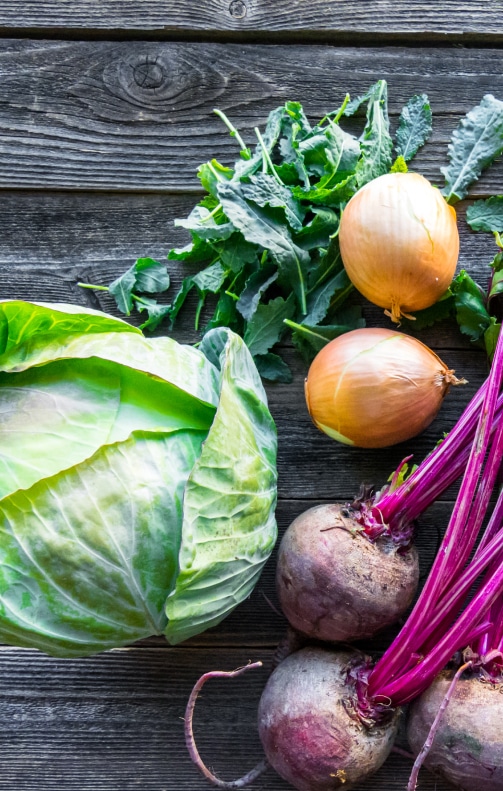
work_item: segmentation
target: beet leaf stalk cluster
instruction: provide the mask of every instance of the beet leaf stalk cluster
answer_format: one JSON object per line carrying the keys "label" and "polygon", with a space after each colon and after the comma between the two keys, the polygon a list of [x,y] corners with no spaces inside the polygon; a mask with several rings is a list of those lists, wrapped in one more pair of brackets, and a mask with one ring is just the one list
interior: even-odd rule
{"label": "beet leaf stalk cluster", "polygon": [[[500,619],[503,587],[503,530],[502,525],[503,505],[501,495],[472,559],[468,561],[477,540],[499,472],[503,449],[503,426],[500,420],[493,429],[503,375],[503,334],[500,333],[490,374],[483,392],[483,399],[475,435],[465,471],[450,521],[430,573],[414,608],[403,628],[368,676],[367,702],[387,700],[392,708],[407,703],[423,692],[449,660],[459,651],[474,645],[481,651],[480,661],[484,662],[485,651],[501,645]],[[486,572],[469,603],[462,609],[468,593],[482,572]]]}

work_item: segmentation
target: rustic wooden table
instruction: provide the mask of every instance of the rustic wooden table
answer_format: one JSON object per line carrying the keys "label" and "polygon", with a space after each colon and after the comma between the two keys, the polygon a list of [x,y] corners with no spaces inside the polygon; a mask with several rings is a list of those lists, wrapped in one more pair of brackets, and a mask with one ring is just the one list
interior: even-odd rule
{"label": "rustic wooden table", "polygon": [[[379,77],[388,80],[392,121],[411,94],[427,92],[434,112],[434,134],[414,166],[437,182],[450,134],[460,116],[489,92],[503,100],[501,3],[403,0],[205,0],[200,3],[164,0],[26,0],[22,3],[0,0],[0,294],[2,298],[74,302],[116,313],[109,297],[80,290],[78,280],[107,284],[141,255],[162,259],[170,247],[187,243],[185,231],[173,227],[173,218],[186,216],[198,197],[197,164],[215,156],[226,164],[235,160],[234,143],[212,111],[215,105],[228,113],[248,141],[273,108],[287,100],[299,100],[314,120],[339,104],[346,91],[357,96]],[[257,703],[273,652],[286,624],[270,605],[275,603],[273,556],[252,596],[219,627],[174,649],[158,639],[82,660],[55,660],[35,651],[0,646],[0,788],[6,791],[201,791],[209,786],[192,765],[184,748],[182,716],[189,691],[200,674],[210,669],[232,669],[250,660],[263,659],[266,667],[235,682],[212,682],[199,702],[195,725],[201,754],[222,777],[232,780],[262,756],[255,725]],[[409,451],[419,460],[452,424],[486,373],[485,357],[445,323],[420,336],[470,383],[451,394],[434,424],[420,438],[382,453],[346,449],[317,432],[309,420],[302,397],[305,366],[292,349],[284,347],[295,374],[293,384],[268,386],[271,409],[279,430],[279,501],[277,515],[281,532],[298,513],[314,503],[352,498],[362,481],[380,484]],[[463,219],[468,200],[460,205],[461,266],[485,282],[493,241],[469,233]],[[452,492],[424,516],[418,538],[423,570],[427,569],[451,507]],[[376,777],[355,791],[405,789],[411,762],[394,753]],[[502,192],[503,163],[499,162],[476,184],[477,197]],[[255,785],[268,791],[288,789],[272,770]],[[423,771],[419,787],[423,791],[444,791],[447,786]],[[180,324],[175,337],[188,343],[197,340],[189,318]],[[367,305],[363,306],[369,324],[384,325],[379,311]],[[369,647],[381,650],[391,635],[384,634]],[[179,284],[183,271],[172,269],[173,281]]]}

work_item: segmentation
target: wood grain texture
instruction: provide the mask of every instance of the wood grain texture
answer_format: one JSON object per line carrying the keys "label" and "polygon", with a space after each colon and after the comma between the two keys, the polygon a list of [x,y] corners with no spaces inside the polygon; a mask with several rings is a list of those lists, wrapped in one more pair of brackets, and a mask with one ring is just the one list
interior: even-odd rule
{"label": "wood grain texture", "polygon": [[452,38],[469,41],[486,41],[501,40],[500,4],[477,0],[458,2],[446,0],[440,5],[422,0],[403,1],[380,0],[274,0],[208,0],[195,6],[188,0],[178,2],[147,0],[104,0],[98,4],[90,0],[41,0],[25,0],[21,6],[13,0],[4,0],[0,5],[0,26],[8,30],[27,30],[58,31],[62,30],[149,31],[159,37],[176,34],[224,34],[229,37],[256,36],[291,36],[302,32],[303,36],[325,38],[379,34],[387,39],[411,37],[429,40]]}
{"label": "wood grain texture", "polygon": [[[291,98],[302,102],[313,121],[338,104],[348,89],[355,96],[381,77],[389,82],[392,127],[402,106],[414,93],[429,93],[435,121],[433,138],[417,158],[415,167],[438,183],[450,135],[459,118],[487,92],[503,99],[501,3],[365,0],[206,0],[196,6],[186,0],[25,0],[0,0],[0,228],[0,297],[77,302],[117,313],[110,297],[79,289],[79,279],[106,285],[141,255],[162,259],[170,247],[186,244],[186,232],[173,227],[173,218],[187,216],[198,196],[197,165],[213,156],[230,165],[237,156],[235,144],[212,111],[217,106],[229,114],[249,144],[271,109]],[[254,659],[263,659],[265,668],[233,683],[215,682],[206,687],[196,710],[196,734],[203,757],[226,780],[239,776],[263,755],[256,732],[257,703],[286,621],[276,610],[274,553],[252,595],[221,625],[175,649],[159,638],[83,660],[57,660],[32,651],[0,646],[0,791],[203,791],[209,787],[189,761],[183,741],[183,715],[189,691],[200,674],[213,668],[232,669]],[[450,393],[436,421],[419,439],[379,453],[341,447],[316,430],[307,415],[302,390],[306,367],[287,342],[282,349],[295,374],[292,385],[268,385],[267,392],[279,435],[279,498],[277,516],[280,535],[300,512],[314,503],[352,498],[362,480],[380,485],[409,451],[419,460],[451,426],[486,373],[486,360],[445,322],[420,336],[470,383]],[[423,576],[428,570],[455,497],[454,487],[421,518],[417,539]],[[462,221],[467,203],[460,205],[461,265],[484,283],[493,248],[491,237],[471,234]],[[404,791],[410,768],[409,760],[393,754],[379,774],[354,791]],[[501,192],[503,165],[500,161],[479,181],[473,196]],[[189,307],[174,334],[183,342],[198,341]],[[255,787],[267,791],[288,791],[289,786],[270,771]],[[419,791],[447,791],[447,785],[422,772]],[[388,645],[397,625],[363,647],[377,653]],[[383,326],[381,310],[363,305],[368,324]],[[186,272],[181,265],[170,270],[175,289]],[[492,48],[463,48],[480,41]]]}
{"label": "wood grain texture", "polygon": [[[210,669],[232,670],[250,661],[263,660],[264,667],[233,681],[215,680],[207,684],[196,708],[194,728],[201,755],[223,779],[230,780],[241,775],[263,756],[256,725],[257,704],[272,662],[272,652],[268,650],[233,649],[228,651],[179,649],[122,649],[85,660],[55,660],[35,652],[0,648],[0,711],[4,725],[0,733],[0,787],[6,791],[122,791],[204,791],[211,787],[190,762],[183,740],[183,719],[187,698],[197,678]],[[403,791],[410,765],[408,760],[393,753],[382,769],[366,783],[353,787],[353,791]],[[252,788],[268,791],[288,791],[291,787],[270,770]],[[421,791],[447,791],[447,786],[425,772],[420,785]]]}
{"label": "wood grain texture", "polygon": [[[435,119],[434,135],[415,160],[414,167],[433,180],[442,183],[439,167],[447,162],[447,144],[459,118],[489,92],[503,98],[503,76],[499,49],[336,48],[332,47],[143,42],[54,42],[0,40],[0,188],[145,191],[198,191],[197,165],[213,157],[231,165],[238,155],[235,143],[213,111],[216,106],[228,114],[238,127],[247,143],[254,143],[254,126],[263,126],[269,111],[288,100],[299,100],[314,121],[339,105],[347,90],[355,96],[365,91],[376,79],[388,80],[393,125],[402,106],[414,94],[425,92],[429,95]],[[478,195],[500,190],[503,168],[501,161],[485,174],[474,189]]]}

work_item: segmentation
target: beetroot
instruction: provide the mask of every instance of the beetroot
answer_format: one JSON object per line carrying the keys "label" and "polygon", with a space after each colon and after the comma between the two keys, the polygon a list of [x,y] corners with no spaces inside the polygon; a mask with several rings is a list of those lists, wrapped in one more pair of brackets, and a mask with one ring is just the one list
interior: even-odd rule
{"label": "beetroot", "polygon": [[419,575],[418,557],[415,548],[399,549],[389,536],[384,535],[373,542],[369,541],[359,523],[353,519],[348,509],[338,505],[323,505],[309,509],[294,520],[286,532],[280,544],[276,579],[278,596],[285,616],[293,627],[307,636],[333,642],[366,638],[398,620],[411,603],[417,587]]}
{"label": "beetroot", "polygon": [[331,791],[342,786],[347,790],[378,770],[390,752],[398,728],[399,712],[391,709],[382,723],[364,724],[357,714],[357,692],[349,671],[365,661],[365,657],[355,651],[333,652],[320,648],[304,648],[286,658],[272,673],[261,697],[258,717],[259,733],[267,759],[280,776],[300,791]]}
{"label": "beetroot", "polygon": [[[448,705],[443,714],[431,748],[425,761],[425,766],[437,773],[464,791],[503,791],[503,705],[502,684],[492,682],[477,673],[459,679]],[[415,754],[419,754],[454,674],[452,670],[446,670],[439,674],[433,683],[412,705],[408,722],[408,737],[411,748]]]}

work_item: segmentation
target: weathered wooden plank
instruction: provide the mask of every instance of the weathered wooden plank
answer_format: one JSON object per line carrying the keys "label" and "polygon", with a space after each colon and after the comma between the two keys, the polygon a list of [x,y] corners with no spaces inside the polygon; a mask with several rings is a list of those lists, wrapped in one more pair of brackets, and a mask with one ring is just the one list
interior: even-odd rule
{"label": "weathered wooden plank", "polygon": [[[219,119],[212,113],[215,106],[226,112],[239,127],[248,143],[254,139],[253,128],[263,124],[269,111],[290,98],[301,101],[314,120],[339,105],[347,90],[357,96],[379,77],[389,80],[390,109],[394,117],[412,94],[428,92],[436,119],[434,137],[418,156],[416,167],[437,181],[441,164],[446,162],[448,140],[461,114],[467,112],[488,91],[503,97],[501,54],[497,49],[336,48],[328,46],[270,46],[176,42],[78,42],[10,40],[0,42],[0,79],[3,87],[0,108],[0,187],[185,191],[199,188],[195,175],[198,164],[214,156],[230,164],[237,157],[236,145]],[[478,183],[477,192],[493,192],[500,189],[503,164],[498,164]]]}
{"label": "weathered wooden plank", "polygon": [[98,5],[90,0],[62,0],[24,1],[21,7],[12,0],[3,0],[0,6],[0,26],[9,30],[35,29],[59,32],[63,30],[150,31],[159,37],[177,34],[223,34],[234,37],[255,35],[283,37],[301,32],[303,36],[327,38],[381,34],[387,38],[412,36],[416,39],[454,38],[469,41],[493,41],[502,38],[498,6],[478,0],[460,3],[448,0],[440,6],[415,0],[411,2],[380,0],[378,7],[370,0],[312,0],[308,3],[302,0],[277,0],[272,4],[266,0],[207,0],[195,8],[189,0],[173,3],[168,0],[125,0],[117,3],[107,0]]}
{"label": "weathered wooden plank", "polygon": [[[251,672],[235,681],[215,680],[207,684],[196,708],[194,727],[201,755],[223,779],[234,779],[253,766],[263,755],[256,728],[257,705],[271,665],[273,652],[264,650],[135,649],[114,651],[84,660],[55,660],[33,651],[0,649],[0,715],[4,724],[0,734],[0,786],[6,790],[43,791],[107,791],[205,791],[209,786],[191,763],[184,745],[182,720],[188,695],[197,677],[211,669],[230,670],[261,658],[265,668]],[[409,760],[392,753],[382,770],[367,783],[354,787],[354,791],[403,791],[410,766]],[[264,791],[288,791],[291,787],[270,770],[256,786]],[[448,787],[425,772],[421,780],[421,791],[446,791]]]}

